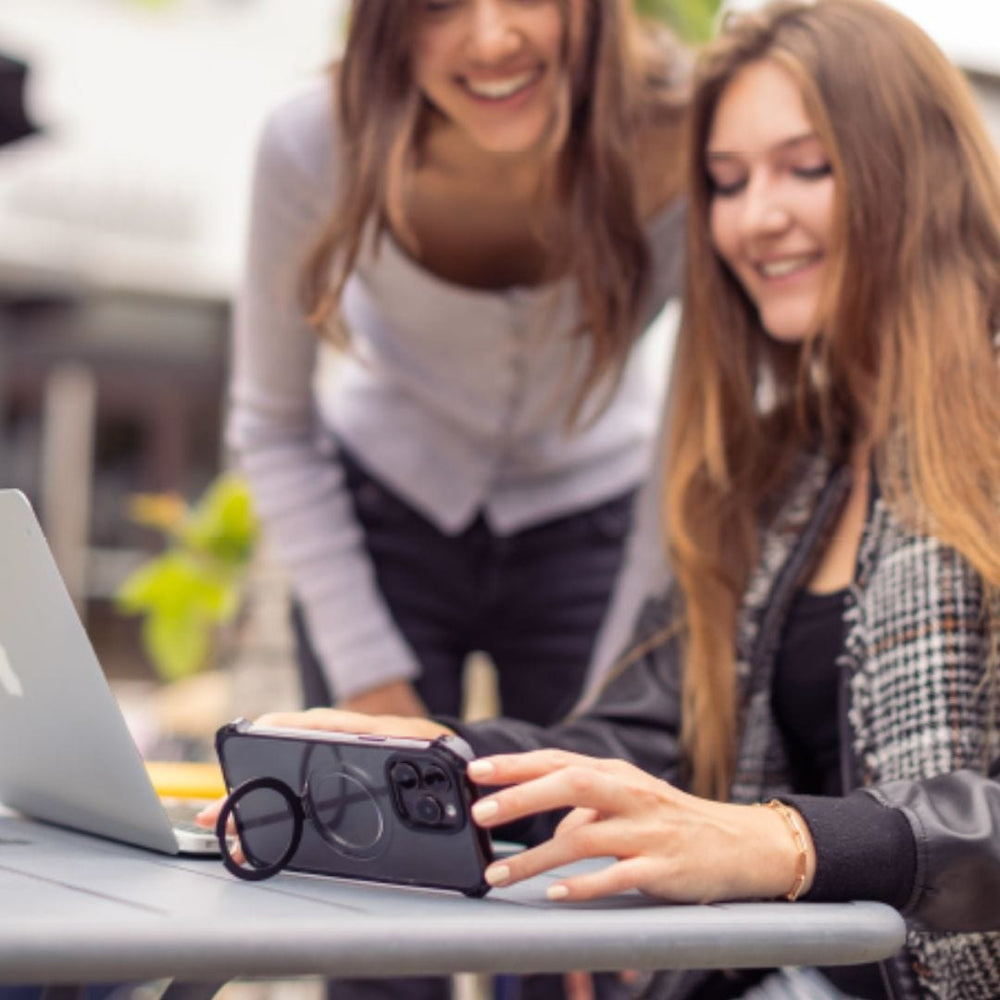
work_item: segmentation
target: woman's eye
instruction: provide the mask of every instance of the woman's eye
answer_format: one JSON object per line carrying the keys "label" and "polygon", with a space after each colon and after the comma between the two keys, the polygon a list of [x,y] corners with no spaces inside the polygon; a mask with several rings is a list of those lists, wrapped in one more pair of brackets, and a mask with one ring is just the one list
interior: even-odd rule
{"label": "woman's eye", "polygon": [[832,167],[830,163],[826,162],[813,165],[807,165],[795,167],[793,171],[795,175],[803,179],[810,180],[814,180],[829,177],[832,173]]}
{"label": "woman's eye", "polygon": [[730,197],[737,195],[746,185],[746,178],[742,177],[736,178],[724,178],[714,177],[710,175],[709,180],[710,189],[713,196]]}

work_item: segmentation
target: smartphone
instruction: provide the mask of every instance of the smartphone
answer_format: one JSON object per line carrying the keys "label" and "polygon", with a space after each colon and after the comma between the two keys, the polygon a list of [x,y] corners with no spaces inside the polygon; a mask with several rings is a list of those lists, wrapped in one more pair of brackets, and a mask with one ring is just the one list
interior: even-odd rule
{"label": "smartphone", "polygon": [[489,891],[483,873],[493,857],[489,833],[474,825],[469,811],[477,790],[465,774],[473,753],[460,737],[448,736],[427,740],[258,726],[241,719],[221,727],[216,736],[216,749],[230,796],[237,834],[249,867],[258,871],[287,870],[322,875],[458,891],[476,897]]}

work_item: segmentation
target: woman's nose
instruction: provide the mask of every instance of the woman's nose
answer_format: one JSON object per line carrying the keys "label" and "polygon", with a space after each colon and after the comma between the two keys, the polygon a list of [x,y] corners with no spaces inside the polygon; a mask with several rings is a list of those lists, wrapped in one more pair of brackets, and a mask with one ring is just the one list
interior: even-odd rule
{"label": "woman's nose", "polygon": [[487,62],[506,57],[517,49],[519,43],[515,20],[508,0],[473,0],[470,13],[469,38],[470,54],[478,60]]}
{"label": "woman's nose", "polygon": [[767,235],[784,231],[790,223],[791,215],[778,190],[774,185],[765,179],[758,181],[752,180],[748,183],[744,197],[740,221],[744,236]]}

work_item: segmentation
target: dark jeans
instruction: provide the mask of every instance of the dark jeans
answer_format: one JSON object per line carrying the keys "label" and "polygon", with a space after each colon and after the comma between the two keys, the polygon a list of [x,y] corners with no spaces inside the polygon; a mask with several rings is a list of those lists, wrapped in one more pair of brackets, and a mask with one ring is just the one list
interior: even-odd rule
{"label": "dark jeans", "polygon": [[[482,516],[457,536],[446,535],[369,473],[351,455],[340,452],[346,478],[380,590],[397,625],[423,668],[414,685],[432,714],[458,716],[461,710],[463,665],[470,651],[488,652],[496,666],[502,714],[542,724],[552,723],[567,713],[580,694],[594,643],[622,562],[624,544],[631,522],[634,491],[588,509],[505,536],[496,535]],[[328,985],[329,1000],[439,1000],[448,996],[448,979],[429,977],[403,980],[332,980]],[[298,606],[294,606],[293,621],[305,705],[329,705],[335,700],[310,644]],[[549,1000],[562,994],[560,976],[531,976],[499,980],[504,1000]]]}
{"label": "dark jeans", "polygon": [[[429,710],[436,715],[459,715],[463,666],[470,651],[488,652],[496,667],[503,714],[541,724],[556,721],[572,707],[580,692],[597,633],[602,622],[621,563],[632,510],[633,492],[591,508],[502,537],[493,533],[482,516],[458,536],[447,536],[368,473],[352,458],[342,454],[347,483],[375,571],[377,583],[395,621],[423,667],[415,685]],[[305,704],[330,704],[335,700],[308,641],[297,607],[293,613]]]}

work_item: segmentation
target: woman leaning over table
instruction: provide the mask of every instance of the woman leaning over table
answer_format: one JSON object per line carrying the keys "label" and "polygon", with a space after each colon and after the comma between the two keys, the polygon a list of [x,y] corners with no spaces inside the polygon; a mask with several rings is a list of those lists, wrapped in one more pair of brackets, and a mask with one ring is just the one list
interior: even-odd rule
{"label": "woman leaning over table", "polygon": [[[277,108],[265,128],[258,157],[246,278],[236,325],[229,436],[298,601],[300,664],[306,702],[402,714],[458,713],[464,657],[477,648],[493,655],[505,712],[537,722],[553,722],[577,700],[608,603],[634,577],[621,569],[634,492],[648,469],[663,385],[662,338],[640,334],[679,286],[683,220],[678,194],[681,126],[690,61],[668,34],[640,28],[628,0],[358,0],[351,7],[345,53],[327,81]],[[346,349],[331,367],[322,363],[319,333]]]}
{"label": "woman leaning over table", "polygon": [[[557,881],[549,894],[573,901],[631,889],[678,902],[778,896],[814,900],[876,899],[900,908],[910,925],[904,951],[881,967],[773,972],[758,988],[782,988],[798,976],[816,996],[915,997],[990,1000],[1000,995],[1000,472],[1000,167],[965,81],[917,26],[874,0],[816,0],[731,18],[700,59],[692,112],[687,295],[676,366],[664,513],[674,582],[646,605],[632,651],[590,705],[549,729],[507,719],[455,727],[483,757],[469,767],[475,779],[495,788],[475,806],[476,821],[536,845],[487,871],[493,884],[510,883],[587,855],[619,860],[597,873]],[[430,736],[440,723],[319,711],[267,719],[287,724]],[[658,976],[650,988],[656,997],[739,997],[748,978],[698,972]]]}

